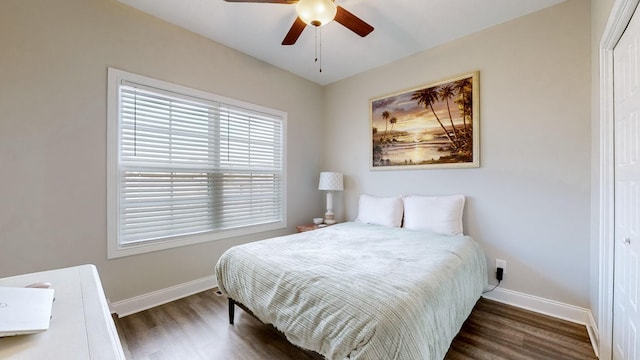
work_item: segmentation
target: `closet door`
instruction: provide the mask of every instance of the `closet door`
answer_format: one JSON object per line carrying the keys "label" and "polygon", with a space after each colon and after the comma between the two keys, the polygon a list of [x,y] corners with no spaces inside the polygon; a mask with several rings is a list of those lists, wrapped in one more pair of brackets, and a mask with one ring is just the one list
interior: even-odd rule
{"label": "closet door", "polygon": [[614,104],[615,120],[614,124],[615,142],[615,241],[613,332],[613,360],[639,360],[640,356],[638,345],[640,333],[640,313],[638,309],[638,298],[640,238],[639,233],[640,219],[640,83],[640,16],[637,10],[614,51]]}

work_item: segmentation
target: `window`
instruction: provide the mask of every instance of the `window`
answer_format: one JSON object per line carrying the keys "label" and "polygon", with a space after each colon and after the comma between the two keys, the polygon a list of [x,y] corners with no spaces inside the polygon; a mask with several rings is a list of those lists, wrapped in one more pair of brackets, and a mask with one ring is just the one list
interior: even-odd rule
{"label": "window", "polygon": [[284,141],[285,113],[109,68],[108,131],[108,220],[109,256],[111,258],[280,228],[285,228]]}

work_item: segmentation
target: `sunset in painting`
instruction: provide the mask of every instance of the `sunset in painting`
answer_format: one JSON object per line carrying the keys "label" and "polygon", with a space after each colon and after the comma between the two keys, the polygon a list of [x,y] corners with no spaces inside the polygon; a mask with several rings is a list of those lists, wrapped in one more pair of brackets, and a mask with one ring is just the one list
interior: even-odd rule
{"label": "sunset in painting", "polygon": [[466,77],[432,86],[421,88],[371,101],[372,161],[372,167],[469,163],[474,163],[473,144],[474,121],[473,104],[474,74]]}

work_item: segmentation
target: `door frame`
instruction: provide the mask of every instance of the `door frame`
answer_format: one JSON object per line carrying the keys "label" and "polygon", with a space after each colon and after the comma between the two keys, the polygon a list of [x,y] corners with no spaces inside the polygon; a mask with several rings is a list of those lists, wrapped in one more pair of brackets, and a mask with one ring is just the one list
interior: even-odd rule
{"label": "door frame", "polygon": [[640,0],[616,0],[612,8],[599,45],[600,75],[600,90],[599,136],[600,146],[599,157],[600,163],[599,170],[599,229],[598,233],[599,263],[598,319],[599,335],[599,359],[604,360],[612,359],[613,326],[614,260],[614,188],[615,184],[614,173],[615,162],[614,157],[615,136],[614,131],[614,62],[613,51],[625,30]]}

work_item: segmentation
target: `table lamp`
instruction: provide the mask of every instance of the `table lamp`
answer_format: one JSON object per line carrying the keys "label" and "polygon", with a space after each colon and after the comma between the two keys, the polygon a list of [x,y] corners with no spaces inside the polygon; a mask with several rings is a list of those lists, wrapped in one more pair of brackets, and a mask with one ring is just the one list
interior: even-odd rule
{"label": "table lamp", "polygon": [[324,223],[329,224],[334,224],[336,223],[333,212],[333,191],[343,191],[343,174],[336,172],[321,172],[320,176],[318,189],[327,191],[327,198],[326,203],[327,209],[325,214]]}

